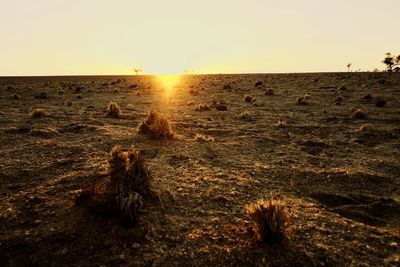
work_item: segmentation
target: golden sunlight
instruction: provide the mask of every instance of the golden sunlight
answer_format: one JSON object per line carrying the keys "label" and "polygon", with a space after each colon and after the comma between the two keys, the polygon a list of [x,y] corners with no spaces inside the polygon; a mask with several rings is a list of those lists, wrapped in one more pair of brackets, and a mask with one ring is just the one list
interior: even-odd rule
{"label": "golden sunlight", "polygon": [[162,74],[157,76],[160,83],[161,87],[165,89],[165,91],[170,92],[179,84],[180,80],[180,75],[173,74],[171,75],[166,75]]}

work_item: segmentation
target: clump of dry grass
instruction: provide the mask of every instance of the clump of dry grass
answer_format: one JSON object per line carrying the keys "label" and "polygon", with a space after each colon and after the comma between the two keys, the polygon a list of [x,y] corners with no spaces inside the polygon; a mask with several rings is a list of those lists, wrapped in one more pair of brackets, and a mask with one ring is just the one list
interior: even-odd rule
{"label": "clump of dry grass", "polygon": [[359,108],[360,109],[356,109],[352,114],[352,118],[355,119],[366,119],[367,117],[366,113],[361,109]]}
{"label": "clump of dry grass", "polygon": [[19,95],[15,93],[12,97],[14,100],[19,100],[20,99],[20,95]]}
{"label": "clump of dry grass", "polygon": [[202,104],[198,104],[195,108],[195,111],[207,111],[211,109],[206,103],[200,103]]}
{"label": "clump of dry grass", "polygon": [[268,88],[265,92],[265,95],[274,95],[274,92],[272,88]]}
{"label": "clump of dry grass", "polygon": [[252,102],[253,101],[253,97],[249,95],[245,95],[243,99],[245,102]]}
{"label": "clump of dry grass", "polygon": [[255,87],[262,87],[263,86],[263,82],[262,81],[258,81],[256,82],[255,83]]}
{"label": "clump of dry grass", "polygon": [[174,133],[171,128],[170,122],[168,120],[165,116],[154,111],[150,111],[147,115],[142,121],[138,129],[140,134],[146,134],[155,139],[173,139]]}
{"label": "clump of dry grass", "polygon": [[108,156],[107,163],[107,171],[108,177],[94,185],[82,191],[75,199],[75,204],[87,204],[90,209],[97,214],[107,217],[115,215],[119,217],[123,225],[129,227],[137,225],[139,217],[139,211],[143,204],[143,198],[152,194],[150,188],[150,182],[151,176],[149,168],[145,166],[143,161],[138,151],[133,146],[127,151],[122,150],[121,146],[117,145],[112,148]]}
{"label": "clump of dry grass", "polygon": [[224,86],[223,84],[223,89],[232,89],[232,86],[229,84],[225,84]]}
{"label": "clump of dry grass", "polygon": [[278,242],[285,238],[287,229],[289,222],[289,214],[285,206],[281,201],[277,200],[270,199],[270,200],[261,199],[256,202],[252,204],[246,206],[245,210],[248,217],[252,222],[254,231],[258,239],[268,243]]}
{"label": "clump of dry grass", "polygon": [[191,95],[196,96],[200,93],[199,92],[197,89],[190,89],[189,92]]}
{"label": "clump of dry grass", "polygon": [[68,100],[66,103],[67,106],[72,106],[72,102]]}
{"label": "clump of dry grass", "polygon": [[248,120],[252,119],[252,118],[251,114],[247,111],[244,111],[240,113],[239,118],[241,119]]}
{"label": "clump of dry grass", "polygon": [[117,88],[115,88],[114,90],[113,88],[113,93],[119,93],[121,91]]}
{"label": "clump of dry grass", "polygon": [[46,109],[40,108],[36,108],[31,111],[30,116],[33,118],[40,118],[49,116],[49,114]]}
{"label": "clump of dry grass", "polygon": [[305,96],[307,95],[299,97],[298,96],[296,103],[298,105],[308,105],[307,98],[309,98]]}
{"label": "clump of dry grass", "polygon": [[107,115],[108,117],[117,118],[121,118],[122,114],[120,106],[115,102],[113,101],[111,101],[108,106],[107,109]]}
{"label": "clump of dry grass", "polygon": [[358,128],[358,132],[367,132],[375,130],[375,128],[372,124],[368,123],[361,125],[359,129]]}
{"label": "clump of dry grass", "polygon": [[197,133],[194,138],[194,141],[199,142],[214,142],[214,138],[210,136],[206,136],[202,134]]}
{"label": "clump of dry grass", "polygon": [[280,120],[278,120],[278,122],[276,124],[277,127],[284,128],[286,125],[287,124],[286,121]]}

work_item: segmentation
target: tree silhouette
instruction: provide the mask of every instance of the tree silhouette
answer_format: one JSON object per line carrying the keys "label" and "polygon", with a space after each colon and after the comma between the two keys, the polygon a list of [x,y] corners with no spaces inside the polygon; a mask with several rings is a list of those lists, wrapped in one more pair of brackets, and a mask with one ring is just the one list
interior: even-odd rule
{"label": "tree silhouette", "polygon": [[138,74],[143,72],[143,70],[139,68],[134,68],[133,71],[134,71],[137,76]]}
{"label": "tree silhouette", "polygon": [[352,64],[353,63],[349,63],[347,64],[348,72],[350,72],[350,68]]}
{"label": "tree silhouette", "polygon": [[386,71],[391,72],[395,71],[398,72],[400,71],[400,55],[396,56],[392,55],[389,51],[387,54],[386,52],[386,56],[382,62],[383,63],[386,65]]}

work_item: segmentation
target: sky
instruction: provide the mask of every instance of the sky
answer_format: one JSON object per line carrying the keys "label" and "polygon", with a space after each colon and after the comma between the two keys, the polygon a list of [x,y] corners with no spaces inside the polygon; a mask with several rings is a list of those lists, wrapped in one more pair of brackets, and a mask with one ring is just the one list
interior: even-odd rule
{"label": "sky", "polygon": [[142,68],[144,74],[179,74],[186,70],[192,70],[198,73],[258,73],[347,71],[347,64],[352,62],[352,70],[362,70],[385,69],[381,62],[387,52],[400,55],[400,35],[396,32],[400,27],[400,0],[205,0],[107,0],[0,0],[0,76],[61,75],[119,75],[132,74],[132,68]]}

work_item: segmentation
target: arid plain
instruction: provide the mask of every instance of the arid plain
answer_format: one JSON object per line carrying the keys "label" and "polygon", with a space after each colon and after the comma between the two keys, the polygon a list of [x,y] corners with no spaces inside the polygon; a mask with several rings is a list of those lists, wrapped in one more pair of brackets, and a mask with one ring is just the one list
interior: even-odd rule
{"label": "arid plain", "polygon": [[[109,76],[0,78],[0,262],[7,266],[67,266],[77,265],[119,266],[183,266],[356,265],[392,266],[400,263],[400,75],[396,73],[315,73],[310,74],[190,75],[169,78],[153,76]],[[152,175],[151,186],[159,198],[143,202],[138,226],[124,229],[114,218],[94,215],[84,206],[76,205],[74,200],[82,189],[104,178],[108,153],[116,143],[126,149],[133,145],[140,151]],[[255,240],[250,223],[244,212],[245,205],[258,199],[270,197],[283,200],[291,216],[287,239],[277,244],[265,244]],[[137,133],[138,125],[151,109],[160,112],[168,118],[174,130],[174,140],[155,140]],[[107,117],[106,109],[111,100],[117,102],[123,112],[121,118]],[[45,108],[45,116],[37,118],[30,116],[34,108]],[[200,104],[206,104],[210,110],[197,110]],[[196,134],[205,135],[205,140],[195,139]]]}

